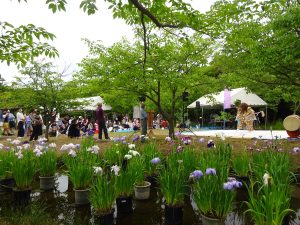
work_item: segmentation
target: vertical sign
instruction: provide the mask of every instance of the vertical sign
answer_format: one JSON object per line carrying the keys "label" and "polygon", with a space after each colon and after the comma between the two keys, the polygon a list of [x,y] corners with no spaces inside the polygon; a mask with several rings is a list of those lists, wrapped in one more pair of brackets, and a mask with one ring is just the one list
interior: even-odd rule
{"label": "vertical sign", "polygon": [[224,105],[223,103],[224,107],[224,110],[230,108],[231,108],[231,95],[230,91],[226,88],[225,90],[224,88]]}

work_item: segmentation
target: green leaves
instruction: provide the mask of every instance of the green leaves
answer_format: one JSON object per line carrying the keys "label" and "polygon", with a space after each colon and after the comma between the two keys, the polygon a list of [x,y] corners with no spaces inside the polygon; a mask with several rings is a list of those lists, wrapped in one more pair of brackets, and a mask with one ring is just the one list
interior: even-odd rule
{"label": "green leaves", "polygon": [[66,11],[65,6],[67,4],[66,0],[47,0],[46,3],[47,5],[48,3],[48,8],[52,10],[53,14],[54,13],[57,11]]}
{"label": "green leaves", "polygon": [[54,34],[48,32],[43,28],[34,26],[33,24],[23,25],[15,27],[11,24],[3,21],[0,25],[0,29],[2,33],[0,37],[0,62],[7,62],[8,66],[11,63],[15,63],[18,67],[23,66],[29,61],[40,55],[45,55],[49,57],[54,57],[58,56],[58,52],[55,48],[44,42],[42,42],[42,39],[49,40],[54,40],[55,36]]}
{"label": "green leaves", "polygon": [[[290,172],[290,160],[287,152],[278,152],[273,149],[267,149],[263,151],[253,154],[253,174],[250,185],[246,187],[249,195],[249,199],[246,203],[249,209],[245,212],[249,212],[257,224],[282,224],[284,217],[293,211],[288,208],[290,208],[291,186],[292,176]],[[266,174],[272,178],[265,180]]]}
{"label": "green leaves", "polygon": [[270,103],[276,104],[282,99],[288,102],[298,102],[300,94],[299,70],[300,66],[298,58],[299,54],[298,47],[300,44],[299,38],[300,22],[300,16],[299,5],[291,1],[288,7],[285,1],[264,1],[259,3],[258,8],[264,6],[264,11],[251,7],[249,10],[246,6],[245,11],[239,14],[240,18],[237,25],[231,26],[228,22],[224,22],[224,26],[228,26],[228,32],[225,33],[226,40],[222,50],[221,62],[224,75],[224,80],[229,81],[240,86],[245,86],[258,93]]}
{"label": "green leaves", "polygon": [[80,4],[80,8],[82,8],[84,12],[87,12],[89,16],[90,15],[93,14],[98,10],[96,6],[96,0],[83,0]]}

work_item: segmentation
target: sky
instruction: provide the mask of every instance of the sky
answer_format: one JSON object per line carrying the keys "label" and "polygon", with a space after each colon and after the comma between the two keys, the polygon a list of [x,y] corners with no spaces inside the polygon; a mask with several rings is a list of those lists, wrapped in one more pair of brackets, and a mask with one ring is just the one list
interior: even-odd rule
{"label": "sky", "polygon": [[[27,3],[23,1],[19,4],[17,0],[1,0],[0,7],[0,21],[5,21],[17,26],[31,23],[37,26],[45,28],[47,31],[56,35],[55,41],[48,43],[56,47],[59,52],[59,58],[54,59],[54,64],[60,72],[68,67],[67,74],[67,79],[71,79],[72,72],[78,69],[77,65],[88,53],[88,49],[82,40],[83,37],[93,41],[100,40],[105,46],[109,46],[116,42],[120,41],[123,36],[127,37],[130,40],[134,38],[133,32],[130,26],[126,25],[124,21],[120,19],[113,19],[112,12],[108,9],[108,5],[102,0],[97,1],[98,11],[93,15],[89,16],[79,8],[80,0],[67,0],[66,12],[57,12],[54,14],[47,7],[44,0],[27,0]],[[9,67],[4,63],[0,63],[0,73],[7,83],[11,82],[16,75],[19,75],[17,68],[12,63]],[[209,9],[214,0],[194,0],[192,3],[193,7],[203,12]]]}

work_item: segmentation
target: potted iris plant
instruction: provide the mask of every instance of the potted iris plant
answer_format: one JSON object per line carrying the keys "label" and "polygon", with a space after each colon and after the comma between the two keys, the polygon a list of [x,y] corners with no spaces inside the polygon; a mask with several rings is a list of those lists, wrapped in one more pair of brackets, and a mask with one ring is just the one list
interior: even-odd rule
{"label": "potted iris plant", "polygon": [[53,143],[48,145],[48,147],[44,148],[41,150],[38,148],[34,150],[35,153],[38,158],[38,164],[40,183],[40,189],[43,190],[52,190],[54,187],[55,179],[55,175],[57,163],[57,154],[55,150],[56,145]]}
{"label": "potted iris plant", "polygon": [[[94,143],[89,141],[84,142],[84,140],[79,150],[71,149],[68,154],[64,159],[66,165],[68,170],[68,174],[69,178],[72,182],[75,193],[75,205],[82,205],[89,204],[89,200],[88,196],[90,187],[91,186],[94,174],[94,169],[92,168],[98,164],[98,157],[99,147],[95,145],[91,146]],[[90,139],[89,137],[85,139]]]}
{"label": "potted iris plant", "polygon": [[134,166],[130,166],[130,160],[127,165],[126,168],[118,165],[114,165],[111,167],[111,171],[116,175],[117,175],[116,180],[117,200],[116,198],[117,208],[117,212],[120,213],[131,213],[133,212],[132,203],[132,197],[134,184],[136,180],[136,175]]}
{"label": "potted iris plant", "polygon": [[286,224],[284,222],[293,211],[290,209],[291,189],[291,184],[293,177],[290,171],[291,168],[289,156],[287,152],[279,152],[269,149],[262,152],[253,153],[253,161],[255,162],[253,171],[254,175],[251,180],[250,184],[247,188],[249,196],[249,199],[246,203],[249,209],[245,211],[251,215],[257,225],[274,224]]}
{"label": "potted iris plant", "polygon": [[165,215],[167,224],[171,224],[174,225],[178,224],[182,224],[183,212],[184,200],[186,189],[185,187],[187,183],[186,182],[184,165],[183,165],[182,161],[178,160],[176,156],[172,156],[172,154],[176,154],[178,153],[173,153],[166,159],[166,167],[159,170],[159,177],[158,177],[160,188],[165,200]]}
{"label": "potted iris plant", "polygon": [[246,184],[249,184],[249,178],[252,166],[252,157],[247,151],[243,151],[237,155],[234,156],[231,161],[232,163],[232,168],[234,172],[236,179]]}
{"label": "potted iris plant", "polygon": [[113,215],[114,211],[113,208],[117,195],[116,188],[115,190],[116,179],[116,175],[113,173],[109,173],[107,174],[103,173],[102,168],[100,167],[94,167],[95,171],[93,171],[97,174],[90,191],[89,198],[95,214],[96,220],[97,220],[102,224],[109,225],[113,224]]}
{"label": "potted iris plant", "polygon": [[145,167],[145,175],[147,179],[151,184],[152,185],[156,185],[157,181],[158,171],[159,166],[161,161],[162,155],[158,149],[158,147],[156,143],[151,142],[146,144],[145,145],[143,149],[142,154],[142,155],[144,159]]}
{"label": "potted iris plant", "polygon": [[0,145],[0,189],[2,191],[11,191],[15,183],[13,178],[12,175],[12,170],[11,168],[12,162],[15,156],[14,157],[14,152],[10,150],[1,150],[2,149]]}
{"label": "potted iris plant", "polygon": [[15,157],[13,158],[11,167],[12,171],[12,174],[15,181],[15,186],[13,190],[14,194],[14,198],[17,204],[25,204],[29,202],[32,188],[32,184],[34,176],[36,172],[37,166],[36,158],[32,150],[19,150],[19,151],[15,153]]}
{"label": "potted iris plant", "polygon": [[150,196],[150,189],[151,183],[147,181],[145,181],[145,159],[141,156],[137,156],[139,157],[133,157],[130,162],[128,166],[133,168],[132,169],[134,170],[135,174],[134,190],[135,196],[136,199],[143,200],[148,199]]}
{"label": "potted iris plant", "polygon": [[200,165],[199,169],[191,173],[190,177],[194,182],[192,188],[192,199],[195,203],[202,217],[202,224],[223,224],[223,221],[227,215],[231,210],[233,201],[235,196],[235,189],[241,187],[242,183],[238,181],[233,178],[228,177],[229,173],[229,167],[228,163],[230,158],[231,147],[223,143],[219,143],[216,148],[204,153],[200,159]]}

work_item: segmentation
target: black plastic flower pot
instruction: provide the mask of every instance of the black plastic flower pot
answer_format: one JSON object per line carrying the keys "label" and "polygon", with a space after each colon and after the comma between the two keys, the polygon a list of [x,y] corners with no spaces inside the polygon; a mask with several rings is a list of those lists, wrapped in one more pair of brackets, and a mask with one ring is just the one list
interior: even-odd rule
{"label": "black plastic flower pot", "polygon": [[129,197],[119,197],[116,199],[117,209],[117,213],[126,214],[132,213],[133,211],[132,197],[131,196]]}
{"label": "black plastic flower pot", "polygon": [[151,187],[154,188],[152,187],[157,187],[159,183],[158,182],[158,175],[150,175],[152,176],[148,176],[146,177],[146,181],[147,181],[151,183]]}
{"label": "black plastic flower pot", "polygon": [[166,205],[165,208],[165,214],[166,224],[171,225],[181,225],[183,221],[183,207],[174,207]]}
{"label": "black plastic flower pot", "polygon": [[14,188],[13,191],[13,199],[16,206],[24,206],[28,205],[30,201],[30,197],[32,189],[30,188],[22,190],[21,190]]}
{"label": "black plastic flower pot", "polygon": [[250,183],[250,178],[246,176],[236,176],[236,179],[241,182],[242,182],[243,186],[241,187],[246,189],[246,186],[244,185],[248,185],[249,187]]}
{"label": "black plastic flower pot", "polygon": [[15,182],[14,178],[4,178],[6,179],[1,179],[0,182],[0,193],[1,191],[3,192],[7,192],[12,191],[15,184]]}
{"label": "black plastic flower pot", "polygon": [[113,225],[114,223],[114,216],[113,218],[114,213],[112,211],[111,213],[103,215],[95,216],[95,224],[98,225]]}

